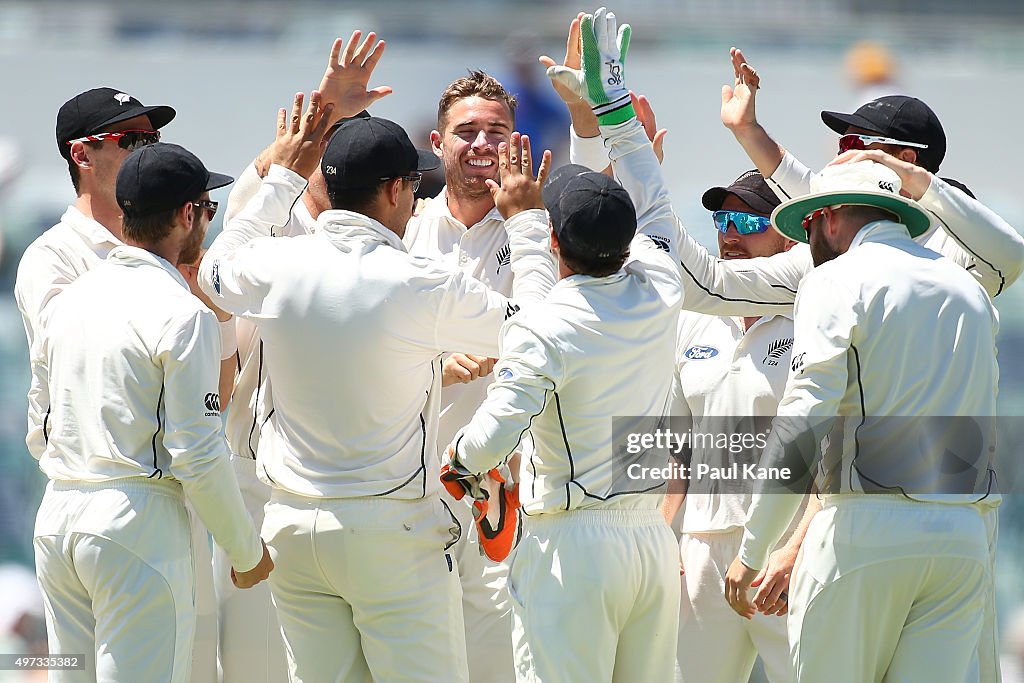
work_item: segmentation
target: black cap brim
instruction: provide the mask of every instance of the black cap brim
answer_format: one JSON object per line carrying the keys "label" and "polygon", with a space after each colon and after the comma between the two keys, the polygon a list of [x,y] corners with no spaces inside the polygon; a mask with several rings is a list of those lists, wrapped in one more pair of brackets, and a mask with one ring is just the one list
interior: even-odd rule
{"label": "black cap brim", "polygon": [[822,121],[832,130],[841,135],[845,134],[849,127],[855,127],[870,131],[878,132],[876,125],[860,115],[828,111],[822,111],[821,114]]}
{"label": "black cap brim", "polygon": [[702,204],[708,211],[716,211],[720,210],[727,196],[733,194],[758,213],[769,216],[778,204],[772,204],[753,192],[741,187],[726,188],[722,187],[712,187],[702,195]]}
{"label": "black cap brim", "polygon": [[100,131],[101,129],[129,119],[144,115],[149,117],[152,127],[157,130],[168,124],[176,116],[176,112],[172,107],[161,105],[131,108],[104,122],[98,125],[91,131],[87,134],[93,134]]}
{"label": "black cap brim", "polygon": [[224,187],[234,182],[234,178],[224,174],[210,172],[208,181],[207,181],[205,189],[208,191]]}
{"label": "black cap brim", "polygon": [[416,150],[418,159],[416,170],[421,172],[433,170],[439,167],[440,163],[440,159],[432,152],[418,149]]}

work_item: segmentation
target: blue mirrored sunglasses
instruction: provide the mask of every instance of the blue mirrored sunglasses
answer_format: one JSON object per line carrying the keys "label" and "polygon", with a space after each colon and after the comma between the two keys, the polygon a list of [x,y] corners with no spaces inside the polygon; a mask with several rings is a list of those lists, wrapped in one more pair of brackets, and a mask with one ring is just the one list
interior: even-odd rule
{"label": "blue mirrored sunglasses", "polygon": [[770,218],[743,212],[720,210],[712,213],[716,228],[723,234],[727,233],[729,224],[733,222],[739,235],[745,235],[763,233],[770,227]]}

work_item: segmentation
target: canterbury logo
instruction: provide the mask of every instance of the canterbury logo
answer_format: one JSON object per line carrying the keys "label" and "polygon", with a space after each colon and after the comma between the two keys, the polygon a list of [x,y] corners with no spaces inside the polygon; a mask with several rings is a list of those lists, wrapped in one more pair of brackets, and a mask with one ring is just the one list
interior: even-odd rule
{"label": "canterbury logo", "polygon": [[507,320],[519,311],[520,307],[510,302],[507,303],[505,318]]}
{"label": "canterbury logo", "polygon": [[668,237],[651,235],[649,237],[656,247],[665,252],[669,252],[670,248],[670,241]]}
{"label": "canterbury logo", "polygon": [[208,411],[220,413],[220,401],[218,393],[209,393],[205,395],[204,404]]}
{"label": "canterbury logo", "polygon": [[510,245],[507,244],[499,250],[495,255],[498,265],[496,269],[496,274],[502,266],[510,266]]}
{"label": "canterbury logo", "polygon": [[610,60],[604,63],[609,67],[610,76],[607,80],[608,85],[621,85],[622,81],[621,66],[613,60]]}
{"label": "canterbury logo", "polygon": [[893,183],[888,181],[879,181],[878,184],[879,188],[886,192],[895,193],[895,187]]}
{"label": "canterbury logo", "polygon": [[777,366],[780,359],[788,352],[792,349],[794,342],[793,338],[783,338],[773,341],[769,346],[766,355],[761,363],[771,366]]}

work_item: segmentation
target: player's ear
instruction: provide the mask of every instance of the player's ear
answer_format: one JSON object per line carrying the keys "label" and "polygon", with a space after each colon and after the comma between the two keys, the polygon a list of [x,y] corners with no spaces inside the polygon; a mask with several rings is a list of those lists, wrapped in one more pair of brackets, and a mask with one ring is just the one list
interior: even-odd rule
{"label": "player's ear", "polygon": [[918,155],[916,150],[912,148],[902,148],[896,156],[900,159],[911,164],[917,165],[917,157]]}
{"label": "player's ear", "polygon": [[441,143],[442,139],[441,134],[436,129],[430,132],[430,138],[431,148],[434,154],[438,157],[442,157]]}
{"label": "player's ear", "polygon": [[397,206],[401,203],[400,198],[402,190],[403,179],[399,178],[394,178],[389,180],[385,183],[387,195],[391,206]]}
{"label": "player's ear", "polygon": [[93,165],[89,155],[89,148],[82,142],[73,142],[70,147],[70,156],[72,161],[80,168],[92,169]]}

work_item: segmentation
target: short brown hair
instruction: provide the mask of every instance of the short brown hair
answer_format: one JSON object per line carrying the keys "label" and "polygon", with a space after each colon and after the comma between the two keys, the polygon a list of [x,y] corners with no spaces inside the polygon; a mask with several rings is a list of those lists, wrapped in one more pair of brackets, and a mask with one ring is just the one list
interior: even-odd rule
{"label": "short brown hair", "polygon": [[[138,244],[153,244],[158,242],[169,235],[174,224],[175,218],[180,206],[174,208],[134,217],[125,213],[122,220],[122,231],[124,238]],[[193,222],[198,222],[204,209],[192,206]]]}
{"label": "short brown hair", "polygon": [[443,132],[448,112],[457,101],[474,96],[503,103],[508,107],[514,123],[515,119],[515,111],[518,103],[516,97],[508,92],[498,80],[481,70],[470,70],[468,76],[460,78],[451,83],[442,94],[438,107],[438,130]]}

